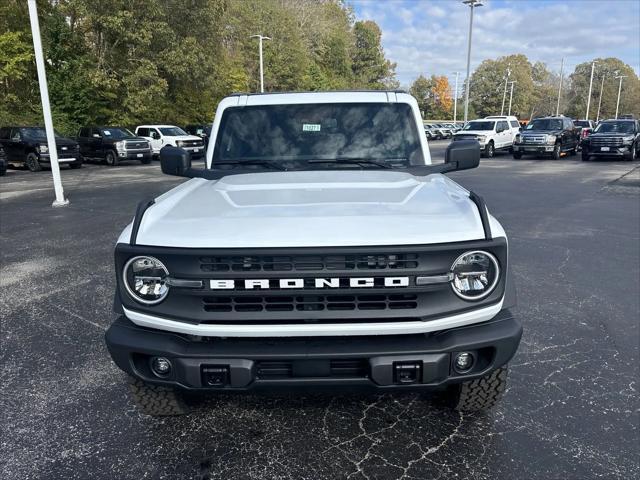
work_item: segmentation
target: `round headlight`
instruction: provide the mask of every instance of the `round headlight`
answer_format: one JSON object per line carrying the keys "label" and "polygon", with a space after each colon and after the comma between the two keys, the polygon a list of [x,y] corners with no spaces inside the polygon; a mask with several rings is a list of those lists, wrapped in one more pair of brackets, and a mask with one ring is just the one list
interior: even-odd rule
{"label": "round headlight", "polygon": [[478,300],[483,298],[490,294],[497,284],[500,272],[498,263],[496,259],[492,254],[482,251],[471,251],[463,254],[456,259],[451,268],[451,285],[454,292],[461,298],[467,300]]}
{"label": "round headlight", "polygon": [[167,295],[169,290],[169,286],[167,282],[169,274],[167,269],[164,264],[154,257],[146,256],[139,256],[131,259],[127,262],[123,270],[123,281],[126,289],[130,296],[140,303],[150,305],[160,303]]}

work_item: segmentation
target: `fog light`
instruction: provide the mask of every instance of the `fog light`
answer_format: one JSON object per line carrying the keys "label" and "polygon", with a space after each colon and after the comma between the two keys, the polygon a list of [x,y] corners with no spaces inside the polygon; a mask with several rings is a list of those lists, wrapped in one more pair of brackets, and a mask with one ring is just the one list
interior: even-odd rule
{"label": "fog light", "polygon": [[172,368],[171,363],[167,358],[161,357],[153,357],[151,361],[151,368],[154,374],[160,377],[166,377],[170,373]]}
{"label": "fog light", "polygon": [[454,364],[456,371],[462,373],[470,370],[474,363],[474,357],[472,353],[467,352],[463,352],[458,354],[455,358]]}

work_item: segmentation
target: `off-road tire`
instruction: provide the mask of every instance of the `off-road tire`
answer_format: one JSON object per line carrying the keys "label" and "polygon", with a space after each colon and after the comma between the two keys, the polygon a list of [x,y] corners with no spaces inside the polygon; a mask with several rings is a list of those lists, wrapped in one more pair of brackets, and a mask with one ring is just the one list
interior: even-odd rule
{"label": "off-road tire", "polygon": [[7,165],[5,164],[0,164],[0,176],[4,176],[6,173],[7,169]]}
{"label": "off-road tire", "polygon": [[513,154],[513,158],[518,160],[522,158],[522,153],[520,152],[514,152]]}
{"label": "off-road tire", "polygon": [[114,151],[110,150],[108,150],[105,155],[105,161],[107,165],[112,166],[114,167],[118,165],[118,158]]}
{"label": "off-road tire", "polygon": [[452,390],[450,399],[452,407],[456,410],[461,411],[473,411],[486,410],[495,406],[501,398],[506,388],[508,372],[508,367],[504,366],[496,370],[481,378],[466,382],[456,386]]}
{"label": "off-road tire", "polygon": [[637,158],[637,154],[636,145],[634,142],[631,146],[629,154],[624,158],[629,161],[635,161]]}
{"label": "off-road tire", "polygon": [[152,157],[150,156],[148,157],[146,157],[141,160],[140,160],[142,164],[150,164],[152,160]]}
{"label": "off-road tire", "polygon": [[42,166],[39,162],[37,155],[34,153],[29,153],[27,156],[26,161],[25,163],[31,172],[37,172],[42,170]]}
{"label": "off-road tire", "polygon": [[562,148],[561,144],[560,143],[556,143],[553,150],[552,157],[554,160],[558,160],[561,158]]}
{"label": "off-road tire", "polygon": [[79,162],[75,162],[69,163],[69,167],[72,169],[78,169],[82,167],[83,163],[82,161],[77,161]]}
{"label": "off-road tire", "polygon": [[483,154],[487,158],[493,158],[495,154],[495,149],[493,141],[491,141],[485,146]]}
{"label": "off-road tire", "polygon": [[132,397],[137,406],[144,414],[152,416],[174,416],[189,414],[189,408],[180,392],[172,388],[148,384],[139,379],[133,377],[129,377],[129,384]]}

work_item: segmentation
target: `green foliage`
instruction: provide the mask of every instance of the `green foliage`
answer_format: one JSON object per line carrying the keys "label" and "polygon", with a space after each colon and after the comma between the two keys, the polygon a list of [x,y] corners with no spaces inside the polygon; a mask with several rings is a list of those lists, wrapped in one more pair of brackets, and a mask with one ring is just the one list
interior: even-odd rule
{"label": "green foliage", "polygon": [[[188,123],[210,121],[220,98],[237,91],[259,91],[258,44],[249,36],[260,33],[273,39],[264,43],[265,91],[277,91],[364,88],[378,89],[396,87],[394,65],[385,58],[381,45],[381,31],[374,22],[354,22],[352,10],[340,0],[62,0],[50,2],[42,0],[38,5],[52,109],[57,130],[73,135],[80,126],[93,123],[131,126],[144,122]],[[26,2],[19,0],[0,0],[0,123],[42,123],[38,85]]]}

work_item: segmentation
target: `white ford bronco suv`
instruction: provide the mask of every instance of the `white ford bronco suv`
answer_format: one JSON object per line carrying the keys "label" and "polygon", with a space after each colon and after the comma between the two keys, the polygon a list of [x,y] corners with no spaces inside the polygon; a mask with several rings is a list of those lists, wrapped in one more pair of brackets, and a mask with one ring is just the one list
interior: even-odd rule
{"label": "white ford bronco suv", "polygon": [[300,387],[304,389],[439,390],[454,409],[475,410],[492,407],[505,389],[508,364],[519,344],[523,328],[508,310],[516,303],[514,285],[509,272],[507,237],[499,222],[490,215],[481,197],[442,175],[446,172],[473,168],[479,165],[480,149],[477,140],[455,141],[448,147],[444,164],[432,164],[416,100],[405,92],[381,91],[233,95],[222,100],[217,109],[204,168],[192,168],[190,152],[169,145],[160,153],[162,172],[190,179],[157,198],[141,201],[131,224],[122,233],[115,248],[116,288],[114,307],[119,316],[106,332],[106,344],[115,363],[129,375],[133,399],[149,415],[173,415],[188,412],[195,394]]}

